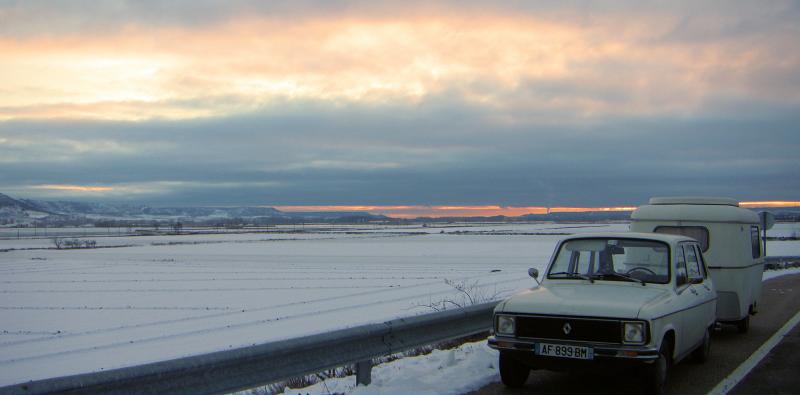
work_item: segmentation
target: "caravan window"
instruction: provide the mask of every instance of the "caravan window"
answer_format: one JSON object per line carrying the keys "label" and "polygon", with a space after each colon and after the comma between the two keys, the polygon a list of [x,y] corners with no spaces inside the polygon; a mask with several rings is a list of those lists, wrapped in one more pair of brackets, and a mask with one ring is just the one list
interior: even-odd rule
{"label": "caravan window", "polygon": [[759,227],[755,226],[751,226],[751,235],[752,257],[755,258],[759,258],[761,255],[761,245]]}
{"label": "caravan window", "polygon": [[657,226],[654,231],[656,233],[666,234],[681,235],[693,238],[699,242],[702,252],[707,252],[709,247],[709,232],[706,227],[698,226]]}

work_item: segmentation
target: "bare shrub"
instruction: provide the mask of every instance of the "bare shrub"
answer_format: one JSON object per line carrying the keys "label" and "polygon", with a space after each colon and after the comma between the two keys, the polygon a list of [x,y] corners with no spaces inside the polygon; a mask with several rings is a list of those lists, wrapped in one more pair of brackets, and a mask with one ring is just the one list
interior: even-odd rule
{"label": "bare shrub", "polygon": [[57,249],[69,249],[92,248],[96,248],[97,246],[96,240],[83,240],[75,238],[76,239],[64,239],[54,238],[53,242]]}
{"label": "bare shrub", "polygon": [[495,288],[491,292],[488,290],[479,286],[478,280],[470,282],[463,280],[457,280],[445,279],[444,282],[458,292],[453,298],[444,298],[437,301],[433,301],[423,304],[417,304],[417,306],[429,308],[435,311],[444,311],[453,308],[462,308],[473,305],[496,300],[500,294]]}

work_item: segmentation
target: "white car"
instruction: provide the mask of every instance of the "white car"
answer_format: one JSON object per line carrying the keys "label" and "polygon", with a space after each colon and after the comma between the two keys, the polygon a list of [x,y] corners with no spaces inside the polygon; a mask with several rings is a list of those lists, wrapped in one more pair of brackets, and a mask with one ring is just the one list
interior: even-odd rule
{"label": "white car", "polygon": [[[649,233],[595,233],[565,237],[559,242],[540,285],[499,303],[494,312],[494,334],[488,340],[490,347],[500,350],[499,365],[503,384],[514,387],[525,385],[531,369],[563,370],[612,366],[619,364],[632,365],[642,369],[646,393],[663,394],[670,366],[691,355],[699,362],[705,361],[710,351],[711,331],[715,325],[717,295],[697,242],[689,237]],[[528,273],[538,281],[539,272],[531,268]]]}

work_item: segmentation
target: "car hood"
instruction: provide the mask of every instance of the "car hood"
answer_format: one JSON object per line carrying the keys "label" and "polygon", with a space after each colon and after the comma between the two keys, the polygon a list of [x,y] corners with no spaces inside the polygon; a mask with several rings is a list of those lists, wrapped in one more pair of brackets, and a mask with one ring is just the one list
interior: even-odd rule
{"label": "car hood", "polygon": [[517,294],[498,305],[497,311],[530,314],[563,315],[574,315],[600,317],[627,318],[638,318],[643,306],[668,296],[666,291],[649,285],[645,286],[627,283],[604,283],[597,281],[595,283],[579,282],[572,284],[559,283],[555,284],[544,284],[537,288]]}

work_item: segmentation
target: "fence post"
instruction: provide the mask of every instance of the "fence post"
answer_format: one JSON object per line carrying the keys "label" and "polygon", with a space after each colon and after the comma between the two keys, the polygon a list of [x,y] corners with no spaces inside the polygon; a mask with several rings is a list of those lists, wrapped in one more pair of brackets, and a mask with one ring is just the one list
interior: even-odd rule
{"label": "fence post", "polygon": [[356,384],[358,385],[362,384],[365,385],[369,385],[371,382],[371,377],[372,361],[368,359],[369,360],[360,361],[356,363]]}

